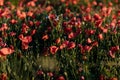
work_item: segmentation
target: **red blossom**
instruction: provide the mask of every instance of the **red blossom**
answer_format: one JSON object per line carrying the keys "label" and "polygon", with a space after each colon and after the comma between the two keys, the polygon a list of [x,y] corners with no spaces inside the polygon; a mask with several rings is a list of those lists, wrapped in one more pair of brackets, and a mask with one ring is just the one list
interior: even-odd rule
{"label": "red blossom", "polygon": [[23,24],[22,27],[22,33],[27,33],[29,28],[30,27],[25,24]]}
{"label": "red blossom", "polygon": [[45,10],[48,12],[50,12],[52,10],[52,6],[48,5],[50,6],[47,6]]}
{"label": "red blossom", "polygon": [[99,42],[95,41],[92,43],[92,47],[97,46],[98,48],[98,43]]}
{"label": "red blossom", "polygon": [[27,16],[32,17],[33,16],[33,12],[32,11],[28,11],[30,12],[27,12]]}
{"label": "red blossom", "polygon": [[72,27],[67,27],[64,29],[65,33],[69,33],[72,32]]}
{"label": "red blossom", "polygon": [[56,44],[59,44],[61,40],[60,38],[57,38],[55,41]]}
{"label": "red blossom", "polygon": [[1,28],[0,26],[0,31],[4,31],[9,29],[7,23],[3,23],[2,26]]}
{"label": "red blossom", "polygon": [[59,80],[65,80],[64,76],[60,76],[56,79]]}
{"label": "red blossom", "polygon": [[47,34],[45,35],[41,38],[45,41],[50,38],[49,37]]}
{"label": "red blossom", "polygon": [[50,46],[50,52],[51,54],[55,54],[58,50],[58,47],[54,46]]}
{"label": "red blossom", "polygon": [[85,30],[86,35],[89,35],[87,36],[95,34],[96,31],[94,30]]}
{"label": "red blossom", "polygon": [[88,42],[86,43],[90,43],[88,44],[92,43],[92,41],[89,37],[86,41]]}
{"label": "red blossom", "polygon": [[113,58],[115,58],[115,53],[114,53],[110,50],[108,54]]}
{"label": "red blossom", "polygon": [[22,49],[28,49],[29,46],[28,46],[31,41],[32,41],[32,37],[30,36],[23,36],[23,34],[21,34],[20,33],[19,38],[22,42]]}
{"label": "red blossom", "polygon": [[95,26],[99,27],[100,26],[102,25],[103,20],[101,18],[100,20],[96,20],[95,22]]}
{"label": "red blossom", "polygon": [[27,50],[29,47],[28,43],[22,42],[22,49]]}
{"label": "red blossom", "polygon": [[13,53],[14,51],[14,49],[7,47],[0,49],[0,55],[5,56],[6,56]]}
{"label": "red blossom", "polygon": [[14,32],[10,32],[9,36],[10,35],[11,36],[15,36],[17,34]]}
{"label": "red blossom", "polygon": [[65,40],[67,41],[65,41],[61,44],[59,48],[61,49],[66,48],[69,43],[69,41]]}
{"label": "red blossom", "polygon": [[3,6],[4,4],[4,0],[0,0],[0,6]]}
{"label": "red blossom", "polygon": [[98,38],[101,40],[103,40],[103,34],[98,34]]}
{"label": "red blossom", "polygon": [[95,13],[94,16],[95,21],[96,20],[100,20],[101,18],[101,16],[99,14]]}
{"label": "red blossom", "polygon": [[76,45],[75,42],[69,42],[67,46],[68,49],[72,49],[75,48]]}
{"label": "red blossom", "polygon": [[32,41],[32,37],[30,36],[27,36],[23,37],[21,41],[25,43],[30,43]]}
{"label": "red blossom", "polygon": [[39,70],[38,72],[37,70],[37,75],[43,75],[45,73],[41,70]]}
{"label": "red blossom", "polygon": [[71,39],[76,37],[75,33],[71,32],[72,33],[68,34],[68,38]]}
{"label": "red blossom", "polygon": [[92,48],[92,46],[85,45],[84,47],[83,47],[86,52],[90,52]]}
{"label": "red blossom", "polygon": [[11,24],[16,24],[18,21],[14,19],[13,19],[11,20],[10,21]]}
{"label": "red blossom", "polygon": [[34,29],[31,31],[31,35],[34,35],[36,33],[36,29]]}
{"label": "red blossom", "polygon": [[35,7],[36,5],[34,1],[30,1],[27,3],[27,7]]}
{"label": "red blossom", "polygon": [[115,58],[115,51],[116,53],[119,49],[120,51],[119,46],[114,46],[112,47],[111,47],[108,54],[113,58]]}
{"label": "red blossom", "polygon": [[0,80],[7,80],[7,74],[6,73],[2,73],[0,76]]}

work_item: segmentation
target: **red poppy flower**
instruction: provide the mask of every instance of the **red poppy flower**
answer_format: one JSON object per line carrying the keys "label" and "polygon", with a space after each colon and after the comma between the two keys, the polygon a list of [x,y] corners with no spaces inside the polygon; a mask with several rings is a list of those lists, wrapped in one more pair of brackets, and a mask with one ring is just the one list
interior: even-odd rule
{"label": "red poppy flower", "polygon": [[103,40],[103,34],[98,34],[98,38],[101,40]]}
{"label": "red poppy flower", "polygon": [[1,28],[0,26],[0,31],[8,30],[8,27],[6,23],[4,23],[3,23]]}
{"label": "red poppy flower", "polygon": [[95,13],[94,16],[95,21],[96,20],[100,20],[101,18],[101,16],[99,14]]}
{"label": "red poppy flower", "polygon": [[68,49],[72,49],[75,48],[76,45],[75,42],[69,42],[67,46]]}
{"label": "red poppy flower", "polygon": [[0,80],[7,80],[7,74],[6,73],[2,73],[0,76]]}
{"label": "red poppy flower", "polygon": [[84,48],[84,49],[86,52],[90,52],[92,48],[92,46],[85,45]]}
{"label": "red poppy flower", "polygon": [[15,36],[17,34],[14,32],[10,32],[9,36],[10,35],[11,36]]}
{"label": "red poppy flower", "polygon": [[45,35],[41,38],[45,41],[50,38],[49,37],[47,34]]}
{"label": "red poppy flower", "polygon": [[21,41],[25,43],[30,43],[32,41],[32,37],[30,36],[27,36],[23,37]]}
{"label": "red poppy flower", "polygon": [[52,46],[50,47],[50,51],[53,55],[54,54],[58,51],[58,47],[54,46]]}
{"label": "red poppy flower", "polygon": [[3,6],[4,4],[4,0],[0,0],[0,6]]}
{"label": "red poppy flower", "polygon": [[75,38],[75,33],[71,32],[72,33],[68,34],[68,38],[70,39]]}
{"label": "red poppy flower", "polygon": [[66,47],[67,47],[67,46],[69,42],[70,41],[65,40],[67,41],[65,41],[61,44],[59,48],[62,49]]}
{"label": "red poppy flower", "polygon": [[33,1],[29,1],[27,4],[28,7],[32,7],[36,6],[35,2]]}
{"label": "red poppy flower", "polygon": [[86,41],[88,42],[86,43],[90,43],[88,44],[92,43],[92,41],[89,37]]}
{"label": "red poppy flower", "polygon": [[17,20],[13,19],[11,20],[10,21],[11,24],[16,24],[17,22]]}
{"label": "red poppy flower", "polygon": [[23,24],[22,27],[22,33],[28,33],[29,26],[28,26],[25,24]]}
{"label": "red poppy flower", "polygon": [[8,47],[0,49],[0,55],[5,56],[13,53],[14,51],[14,50]]}
{"label": "red poppy flower", "polygon": [[60,38],[57,38],[55,41],[56,44],[59,44],[61,40]]}
{"label": "red poppy flower", "polygon": [[27,50],[29,46],[28,43],[22,42],[22,49]]}
{"label": "red poppy flower", "polygon": [[112,57],[110,58],[115,58],[115,53],[114,53],[110,50],[108,54]]}
{"label": "red poppy flower", "polygon": [[59,76],[57,80],[65,80],[65,78],[63,76]]}

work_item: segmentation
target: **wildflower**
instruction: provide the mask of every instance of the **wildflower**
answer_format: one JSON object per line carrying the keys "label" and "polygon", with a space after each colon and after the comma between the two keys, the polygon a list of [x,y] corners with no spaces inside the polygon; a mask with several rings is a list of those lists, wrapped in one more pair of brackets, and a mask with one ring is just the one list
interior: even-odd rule
{"label": "wildflower", "polygon": [[112,11],[112,7],[109,7],[107,11],[107,15],[111,15],[110,14]]}
{"label": "wildflower", "polygon": [[108,31],[108,29],[101,26],[100,28],[99,26],[100,30],[102,30],[103,33],[107,33]]}
{"label": "wildflower", "polygon": [[47,6],[45,10],[48,12],[50,12],[52,10],[52,6],[48,5],[50,6]]}
{"label": "wildflower", "polygon": [[98,38],[101,40],[103,40],[103,34],[98,34]]}
{"label": "wildflower", "polygon": [[68,49],[72,49],[75,48],[76,44],[73,42],[69,42],[67,46]]}
{"label": "wildflower", "polygon": [[14,32],[10,32],[9,36],[10,35],[11,36],[15,36],[17,34]]}
{"label": "wildflower", "polygon": [[54,54],[58,51],[58,47],[54,46],[52,46],[50,47],[50,51],[53,55]]}
{"label": "wildflower", "polygon": [[85,30],[86,35],[89,35],[87,36],[95,34],[96,31],[94,30]]}
{"label": "wildflower", "polygon": [[13,19],[11,20],[10,21],[11,24],[16,24],[17,22],[17,20]]}
{"label": "wildflower", "polygon": [[7,23],[3,23],[2,26],[1,28],[0,26],[0,31],[3,31],[8,30],[8,26]]}
{"label": "wildflower", "polygon": [[37,27],[40,25],[40,21],[36,21],[35,24]]}
{"label": "wildflower", "polygon": [[0,80],[7,80],[7,74],[6,73],[2,73],[0,76]]}
{"label": "wildflower", "polygon": [[69,33],[72,32],[72,27],[68,27],[64,28],[65,33]]}
{"label": "wildflower", "polygon": [[30,12],[27,12],[27,16],[32,17],[33,16],[33,12],[32,11],[28,11]]}
{"label": "wildflower", "polygon": [[115,58],[115,53],[114,53],[110,50],[108,54],[113,58]]}
{"label": "wildflower", "polygon": [[38,72],[37,70],[37,75],[43,75],[45,73],[41,70],[39,70]]}
{"label": "wildflower", "polygon": [[59,48],[61,49],[66,48],[69,43],[69,41],[65,40],[67,41],[65,41],[61,44]]}
{"label": "wildflower", "polygon": [[100,20],[101,18],[101,16],[99,14],[95,13],[94,16],[95,21],[96,20]]}
{"label": "wildflower", "polygon": [[95,46],[99,47],[98,46],[98,42],[96,41],[95,41],[92,43],[92,47]]}
{"label": "wildflower", "polygon": [[56,79],[59,80],[64,80],[66,79],[62,76],[60,76]]}
{"label": "wildflower", "polygon": [[85,80],[85,78],[86,77],[82,76],[81,75],[80,80]]}
{"label": "wildflower", "polygon": [[21,41],[25,43],[30,43],[32,41],[32,37],[30,36],[26,36],[22,38]]}
{"label": "wildflower", "polygon": [[28,43],[22,42],[22,49],[23,49],[27,50],[29,46],[28,47]]}
{"label": "wildflower", "polygon": [[0,55],[5,56],[6,56],[13,53],[14,51],[14,49],[7,47],[0,49]]}
{"label": "wildflower", "polygon": [[52,72],[48,72],[47,75],[51,77],[53,76],[53,73]]}
{"label": "wildflower", "polygon": [[21,34],[20,33],[19,38],[22,42],[22,49],[28,49],[29,46],[28,46],[31,41],[32,41],[32,37],[30,36],[23,36],[23,34]]}
{"label": "wildflower", "polygon": [[98,4],[96,3],[98,2],[94,1],[93,0],[92,5],[96,6]]}
{"label": "wildflower", "polygon": [[105,76],[101,74],[99,77],[99,80],[105,80]]}
{"label": "wildflower", "polygon": [[36,5],[34,1],[29,1],[27,4],[28,7],[35,7]]}
{"label": "wildflower", "polygon": [[89,37],[86,41],[86,42],[90,44],[92,41]]}
{"label": "wildflower", "polygon": [[118,78],[116,77],[112,77],[114,78],[110,78],[110,80],[118,80]]}
{"label": "wildflower", "polygon": [[41,38],[45,41],[50,38],[49,37],[47,34],[45,35]]}
{"label": "wildflower", "polygon": [[109,49],[113,52],[115,52],[119,50],[119,46],[114,46]]}
{"label": "wildflower", "polygon": [[87,15],[83,17],[84,21],[91,21],[91,19],[92,19],[90,14],[87,14]]}
{"label": "wildflower", "polygon": [[0,0],[0,6],[3,6],[4,4],[4,0]]}
{"label": "wildflower", "polygon": [[59,0],[63,3],[66,1],[64,0]]}
{"label": "wildflower", "polygon": [[92,46],[85,45],[84,47],[83,47],[86,52],[90,52],[92,48]]}
{"label": "wildflower", "polygon": [[98,27],[102,25],[103,20],[101,19],[96,21],[95,22],[95,26],[97,26]]}
{"label": "wildflower", "polygon": [[84,54],[85,52],[85,50],[83,46],[84,45],[78,44],[79,49],[80,47],[81,54]]}
{"label": "wildflower", "polygon": [[55,40],[56,44],[59,44],[61,40],[62,39],[58,38]]}
{"label": "wildflower", "polygon": [[27,33],[29,28],[30,27],[25,24],[23,24],[22,27],[22,33]]}
{"label": "wildflower", "polygon": [[30,27],[34,25],[33,21],[28,21]]}
{"label": "wildflower", "polygon": [[36,29],[34,29],[31,31],[31,35],[34,35],[36,33]]}
{"label": "wildflower", "polygon": [[72,33],[68,34],[68,38],[70,39],[75,38],[75,33],[71,32]]}

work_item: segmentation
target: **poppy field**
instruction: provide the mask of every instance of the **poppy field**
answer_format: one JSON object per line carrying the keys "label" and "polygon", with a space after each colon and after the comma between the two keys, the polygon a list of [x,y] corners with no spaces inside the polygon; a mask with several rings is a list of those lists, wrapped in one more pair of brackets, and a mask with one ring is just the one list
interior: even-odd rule
{"label": "poppy field", "polygon": [[20,1],[12,0],[0,0],[0,80],[120,80],[120,0],[18,0]]}

